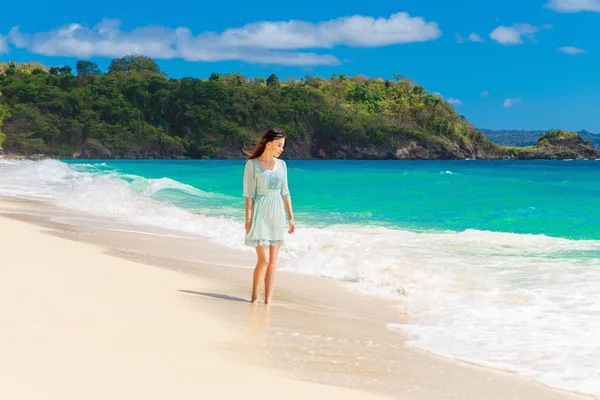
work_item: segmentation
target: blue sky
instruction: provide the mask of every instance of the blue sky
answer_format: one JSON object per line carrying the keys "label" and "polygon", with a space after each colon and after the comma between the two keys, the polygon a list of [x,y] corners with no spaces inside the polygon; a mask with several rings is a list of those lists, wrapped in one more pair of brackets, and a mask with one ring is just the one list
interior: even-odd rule
{"label": "blue sky", "polygon": [[105,69],[112,58],[136,52],[153,57],[170,77],[206,77],[212,72],[241,72],[248,76],[278,74],[282,79],[309,75],[327,77],[335,74],[377,76],[391,78],[394,71],[403,74],[446,98],[477,127],[497,129],[559,129],[600,131],[600,73],[600,0],[550,0],[489,2],[432,0],[358,2],[350,0],[305,1],[286,8],[286,3],[261,0],[251,2],[143,1],[105,0],[101,2],[62,1],[59,6],[48,1],[29,0],[26,5],[15,1],[3,4],[0,16],[0,60],[39,61],[48,65],[74,64],[77,59],[91,59]]}

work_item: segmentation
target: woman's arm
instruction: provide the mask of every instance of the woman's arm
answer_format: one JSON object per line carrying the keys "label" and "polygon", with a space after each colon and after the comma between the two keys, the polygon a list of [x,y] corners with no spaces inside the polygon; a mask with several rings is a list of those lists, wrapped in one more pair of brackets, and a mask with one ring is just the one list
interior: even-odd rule
{"label": "woman's arm", "polygon": [[245,229],[246,233],[248,233],[251,227],[252,223],[252,216],[253,198],[246,198],[245,201],[245,213],[246,217],[245,224]]}
{"label": "woman's arm", "polygon": [[245,213],[246,217],[245,224],[245,230],[246,234],[249,232],[252,224],[252,217],[253,201],[256,191],[256,181],[255,179],[253,165],[251,161],[247,161],[245,166],[243,186],[243,195],[245,198]]}
{"label": "woman's arm", "polygon": [[282,161],[282,163],[284,170],[284,180],[283,185],[281,191],[281,195],[283,199],[286,212],[288,216],[289,222],[289,229],[288,233],[294,233],[295,229],[294,217],[293,215],[291,199],[290,193],[288,185],[287,172],[287,167],[286,163]]}
{"label": "woman's arm", "polygon": [[288,233],[292,234],[295,230],[295,225],[293,213],[292,208],[291,196],[289,195],[283,199],[286,212],[288,216],[289,222],[289,228]]}

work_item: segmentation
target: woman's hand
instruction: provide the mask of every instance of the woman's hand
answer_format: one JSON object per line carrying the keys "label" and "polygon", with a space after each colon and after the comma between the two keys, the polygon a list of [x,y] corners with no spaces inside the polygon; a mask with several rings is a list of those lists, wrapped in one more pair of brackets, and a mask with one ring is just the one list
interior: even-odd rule
{"label": "woman's hand", "polygon": [[251,228],[252,222],[252,220],[246,220],[245,225],[245,230],[246,234],[248,234]]}
{"label": "woman's hand", "polygon": [[288,232],[289,234],[293,234],[295,231],[295,227],[296,229],[295,223],[293,219],[292,219],[290,220],[289,221],[289,228]]}

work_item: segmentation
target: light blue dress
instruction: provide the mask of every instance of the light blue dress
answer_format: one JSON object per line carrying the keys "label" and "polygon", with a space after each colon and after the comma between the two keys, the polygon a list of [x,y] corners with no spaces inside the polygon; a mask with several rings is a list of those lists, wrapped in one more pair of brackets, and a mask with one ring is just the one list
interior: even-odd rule
{"label": "light blue dress", "polygon": [[284,234],[286,230],[286,214],[283,199],[290,196],[287,180],[287,167],[284,161],[276,158],[274,170],[265,170],[255,158],[247,161],[244,174],[243,195],[244,197],[253,199],[252,218],[251,228],[245,237],[245,244],[252,247],[261,246],[274,246],[278,244],[283,244]]}

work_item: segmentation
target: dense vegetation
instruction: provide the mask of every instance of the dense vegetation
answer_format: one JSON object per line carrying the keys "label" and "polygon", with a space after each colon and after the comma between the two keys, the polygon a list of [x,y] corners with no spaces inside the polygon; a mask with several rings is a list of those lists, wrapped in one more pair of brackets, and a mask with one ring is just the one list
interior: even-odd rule
{"label": "dense vegetation", "polygon": [[5,135],[1,130],[3,122],[6,117],[8,117],[8,107],[0,103],[0,150],[6,137],[6,133]]}
{"label": "dense vegetation", "polygon": [[[542,130],[501,130],[479,129],[488,139],[495,143],[505,146],[515,146],[522,147],[535,145],[540,137],[546,132]],[[595,147],[600,149],[600,134],[596,134],[583,130],[577,132],[583,139],[591,142]]]}
{"label": "dense vegetation", "polygon": [[237,73],[222,75],[215,73],[205,79],[188,78],[170,79],[160,69],[154,60],[140,55],[114,59],[104,74],[94,62],[78,61],[74,72],[69,66],[48,67],[33,63],[0,63],[0,126],[4,132],[0,138],[7,153],[27,155],[40,154],[63,157],[125,157],[130,158],[183,157],[240,158],[261,132],[272,127],[281,127],[289,136],[286,158],[441,158],[445,159],[518,157],[519,151],[494,144],[472,126],[439,96],[427,92],[425,88],[397,74],[390,80],[335,75],[328,79],[308,76],[283,82],[276,76],[249,78]]}
{"label": "dense vegetation", "polygon": [[591,159],[597,159],[600,155],[600,151],[593,146],[590,142],[585,140],[577,133],[558,130],[552,130],[545,133],[539,138],[534,146],[520,147],[505,147],[505,154],[511,158],[528,159],[574,159],[578,158]]}

